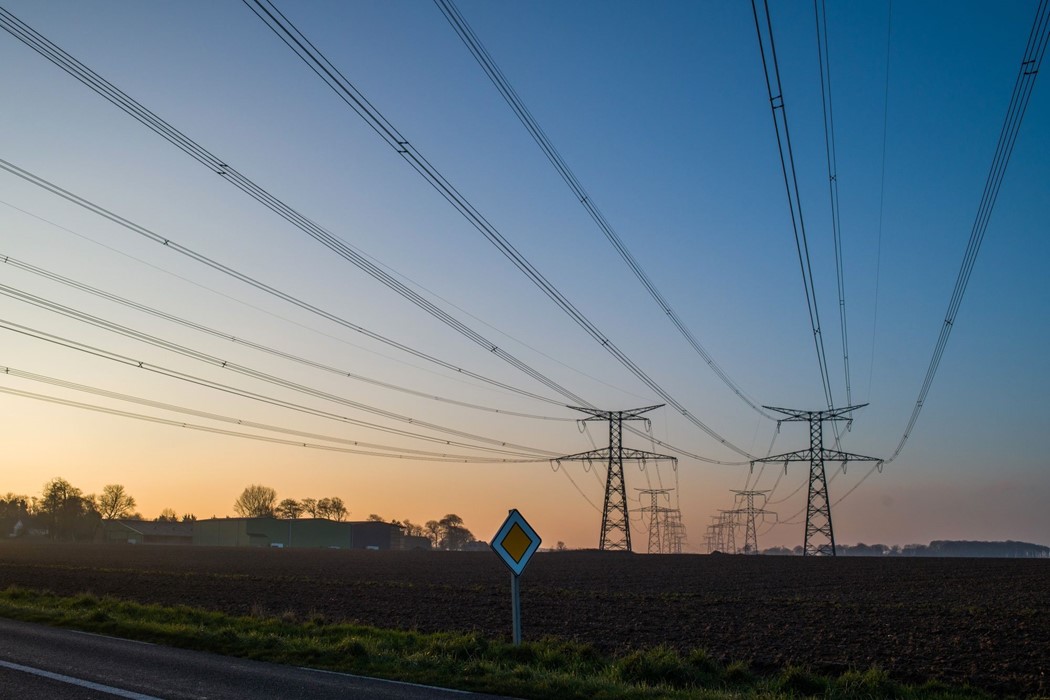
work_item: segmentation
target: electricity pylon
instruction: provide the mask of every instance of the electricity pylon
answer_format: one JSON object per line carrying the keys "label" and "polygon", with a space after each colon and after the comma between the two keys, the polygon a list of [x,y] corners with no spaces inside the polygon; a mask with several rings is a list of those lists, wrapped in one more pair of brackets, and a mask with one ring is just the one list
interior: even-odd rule
{"label": "electricity pylon", "polygon": [[664,533],[663,548],[664,553],[671,554],[678,554],[682,553],[686,538],[686,532],[684,524],[682,522],[681,511],[678,507],[664,512],[664,519],[662,531]]}
{"label": "electricity pylon", "polygon": [[735,534],[736,520],[736,510],[720,510],[719,520],[722,535],[721,552],[729,554],[737,554]]}
{"label": "electricity pylon", "polygon": [[716,524],[711,524],[706,529],[704,537],[704,545],[707,552],[709,554],[718,549],[719,536],[718,527]]}
{"label": "electricity pylon", "polygon": [[739,508],[733,511],[736,514],[745,516],[745,542],[743,550],[743,554],[757,554],[758,550],[756,520],[756,516],[772,515],[776,518],[776,513],[755,507],[755,496],[763,496],[769,491],[737,490],[732,490],[740,500],[744,500],[746,504],[744,508]]}
{"label": "electricity pylon", "polygon": [[664,532],[664,538],[661,538],[661,530],[666,520],[666,516],[661,523],[661,515],[669,512],[673,509],[659,506],[659,497],[662,496],[669,501],[670,489],[637,489],[639,493],[639,500],[644,495],[650,495],[650,505],[641,507],[635,510],[649,515],[649,532],[647,553],[663,553],[662,539],[666,539],[668,533]]}
{"label": "electricity pylon", "polygon": [[554,462],[571,461],[592,461],[603,460],[608,462],[599,550],[632,550],[623,463],[625,459],[645,461],[671,460],[677,463],[676,457],[639,450],[625,449],[622,444],[623,422],[633,420],[648,420],[641,415],[662,406],[663,404],[622,411],[610,411],[581,407],[569,407],[591,415],[580,422],[607,421],[609,426],[609,447],[557,458]]}
{"label": "electricity pylon", "polygon": [[[862,404],[843,408],[815,411],[808,411],[764,406],[767,410],[776,411],[789,417],[778,420],[778,427],[780,422],[808,422],[810,430],[810,449],[758,459],[751,462],[752,470],[755,463],[773,463],[784,462],[786,472],[788,462],[809,462],[810,468],[803,555],[826,555],[835,556],[836,552],[825,468],[825,461],[841,461],[844,469],[846,463],[852,461],[876,462],[880,468],[884,460],[840,451],[823,448],[822,428],[823,422],[846,421],[850,424],[853,419],[845,415],[867,405]],[[819,535],[823,535],[827,541],[818,544],[813,541]]]}

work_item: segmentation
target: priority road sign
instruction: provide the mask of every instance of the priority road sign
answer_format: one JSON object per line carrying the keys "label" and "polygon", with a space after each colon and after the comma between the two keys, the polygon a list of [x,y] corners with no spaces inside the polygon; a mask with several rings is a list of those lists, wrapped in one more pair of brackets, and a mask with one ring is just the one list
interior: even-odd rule
{"label": "priority road sign", "polygon": [[521,575],[531,557],[541,544],[541,538],[516,509],[512,509],[500,529],[490,543],[491,548],[504,562],[515,576]]}

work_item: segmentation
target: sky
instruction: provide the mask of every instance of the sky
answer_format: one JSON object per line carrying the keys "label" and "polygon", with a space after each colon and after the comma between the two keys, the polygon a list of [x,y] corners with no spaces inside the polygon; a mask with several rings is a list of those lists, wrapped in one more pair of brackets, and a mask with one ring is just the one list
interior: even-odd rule
{"label": "sky", "polygon": [[[348,440],[386,447],[383,457],[267,442],[103,413],[0,392],[5,454],[0,491],[36,495],[51,477],[62,476],[89,494],[122,483],[148,518],[166,508],[203,517],[233,515],[233,502],[247,484],[269,484],[281,498],[341,496],[356,520],[371,514],[420,522],[456,512],[479,539],[490,539],[511,507],[521,511],[546,542],[594,548],[599,540],[604,473],[585,462],[551,464],[546,459],[607,446],[607,426],[579,424],[566,399],[490,351],[495,345],[597,407],[614,411],[665,403],[554,304],[303,64],[242,2],[3,1],[4,8],[228,164],[485,338],[481,345],[465,338],[264,207],[6,33],[1,33],[0,158],[183,247],[412,351],[408,353],[237,280],[0,170],[0,309],[4,392],[24,392],[222,430],[345,448]],[[457,7],[584,188],[670,305],[722,370],[757,404],[809,410],[826,409],[751,7],[745,2],[460,2]],[[770,8],[835,406],[847,405],[843,356],[848,353],[852,403],[867,403],[841,438],[844,451],[888,459],[899,443],[923,382],[977,212],[1035,12],[1036,2],[830,3],[827,15],[848,346],[842,347],[814,14],[806,3],[772,2]],[[628,358],[713,432],[755,458],[808,446],[805,425],[774,423],[744,403],[682,338],[565,185],[432,2],[355,2],[280,3],[278,7],[435,169]],[[1050,91],[1037,80],[951,339],[915,429],[898,458],[871,474],[870,464],[827,465],[837,542],[922,543],[937,539],[1050,541],[1050,477],[1041,443],[1048,425],[1040,401],[1050,390],[1046,364],[1050,197]],[[624,465],[631,508],[639,508],[638,488],[671,488],[695,552],[717,511],[734,507],[733,489],[770,490],[759,546],[802,544],[806,466],[760,468],[667,407],[652,411],[624,446],[667,453],[650,438],[709,459]],[[218,358],[209,364],[26,303],[19,292]],[[26,264],[199,325],[195,330],[27,271]],[[419,453],[514,459],[526,462],[449,463]],[[646,522],[634,512],[635,549],[644,549]],[[266,398],[260,401],[202,385],[208,381]],[[283,387],[235,372],[232,365],[276,378]],[[312,368],[259,348],[311,360]],[[484,450],[506,442],[514,456]]]}

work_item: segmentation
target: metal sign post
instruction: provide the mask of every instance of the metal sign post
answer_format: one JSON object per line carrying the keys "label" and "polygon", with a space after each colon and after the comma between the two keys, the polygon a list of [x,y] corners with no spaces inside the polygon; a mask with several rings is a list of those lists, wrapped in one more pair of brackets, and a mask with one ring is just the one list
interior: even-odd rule
{"label": "metal sign post", "polygon": [[512,624],[512,637],[514,645],[520,645],[521,639],[520,576],[532,555],[538,548],[542,540],[516,509],[512,509],[505,521],[490,543],[492,549],[511,570]]}

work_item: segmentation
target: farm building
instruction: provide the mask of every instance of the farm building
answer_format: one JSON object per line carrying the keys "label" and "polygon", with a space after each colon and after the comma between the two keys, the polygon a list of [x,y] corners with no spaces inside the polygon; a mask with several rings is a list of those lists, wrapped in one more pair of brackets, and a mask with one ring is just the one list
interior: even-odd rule
{"label": "farm building", "polygon": [[241,546],[358,549],[399,549],[401,545],[401,531],[399,527],[385,523],[371,522],[340,522],[318,518],[294,519],[259,518],[222,518],[196,521],[193,535],[193,544],[208,546]]}
{"label": "farm building", "polygon": [[190,522],[163,522],[132,520],[109,520],[103,522],[102,531],[102,537],[105,542],[117,542],[133,544],[192,544],[194,540],[194,524]]}

